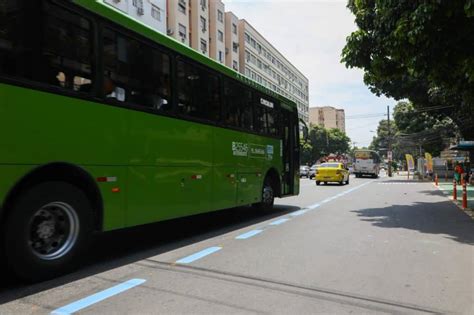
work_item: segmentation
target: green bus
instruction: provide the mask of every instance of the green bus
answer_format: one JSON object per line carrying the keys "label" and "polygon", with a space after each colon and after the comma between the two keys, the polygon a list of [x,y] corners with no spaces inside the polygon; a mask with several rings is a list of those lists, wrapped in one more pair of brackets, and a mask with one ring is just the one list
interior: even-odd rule
{"label": "green bus", "polygon": [[262,209],[271,209],[275,198],[299,194],[299,123],[296,104],[197,52],[131,18],[101,1],[83,0],[44,0],[28,1],[2,0],[0,4],[0,234],[1,250],[10,268],[21,278],[35,280],[53,277],[76,267],[94,233],[108,231],[238,206],[253,205]]}

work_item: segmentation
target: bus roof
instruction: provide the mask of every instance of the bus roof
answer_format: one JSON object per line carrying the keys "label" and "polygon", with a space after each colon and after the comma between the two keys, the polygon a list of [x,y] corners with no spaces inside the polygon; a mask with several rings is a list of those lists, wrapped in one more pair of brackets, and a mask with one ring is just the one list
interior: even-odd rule
{"label": "bus roof", "polygon": [[74,0],[72,1],[88,10],[117,23],[128,29],[132,30],[172,50],[180,53],[217,71],[223,74],[233,78],[247,85],[263,92],[280,100],[282,106],[290,110],[297,112],[297,106],[295,102],[263,86],[257,82],[230,68],[200,53],[169,36],[163,34],[155,30],[149,26],[123,12],[109,4],[104,3],[103,0]]}

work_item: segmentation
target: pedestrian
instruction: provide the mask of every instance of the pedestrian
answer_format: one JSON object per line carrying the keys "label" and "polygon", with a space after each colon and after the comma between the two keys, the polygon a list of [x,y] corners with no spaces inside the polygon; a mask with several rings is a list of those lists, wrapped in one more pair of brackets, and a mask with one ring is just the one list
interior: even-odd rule
{"label": "pedestrian", "polygon": [[456,165],[454,171],[454,176],[457,183],[459,184],[461,183],[461,179],[463,175],[464,171],[463,167],[462,166],[459,162],[456,162]]}

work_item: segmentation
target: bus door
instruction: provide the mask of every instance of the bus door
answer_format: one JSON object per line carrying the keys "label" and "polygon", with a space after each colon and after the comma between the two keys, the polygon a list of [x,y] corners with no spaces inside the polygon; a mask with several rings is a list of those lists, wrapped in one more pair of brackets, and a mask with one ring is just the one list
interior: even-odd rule
{"label": "bus door", "polygon": [[282,129],[283,127],[282,143],[283,174],[282,178],[283,180],[282,191],[282,195],[287,195],[295,193],[295,177],[296,165],[299,161],[298,152],[299,148],[297,143],[295,143],[297,136],[297,128],[298,124],[295,121],[294,114],[282,108]]}

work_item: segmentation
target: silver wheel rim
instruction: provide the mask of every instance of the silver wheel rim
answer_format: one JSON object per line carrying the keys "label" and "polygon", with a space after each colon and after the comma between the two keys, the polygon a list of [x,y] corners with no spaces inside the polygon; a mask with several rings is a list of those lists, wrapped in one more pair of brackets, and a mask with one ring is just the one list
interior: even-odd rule
{"label": "silver wheel rim", "polygon": [[271,204],[273,201],[273,191],[272,187],[267,185],[267,186],[264,187],[263,192],[263,197],[262,199],[265,204]]}
{"label": "silver wheel rim", "polygon": [[76,212],[72,206],[63,202],[51,202],[41,207],[33,216],[30,222],[29,229],[29,245],[34,255],[44,260],[52,260],[60,258],[67,254],[75,246],[79,232],[79,219]]}

